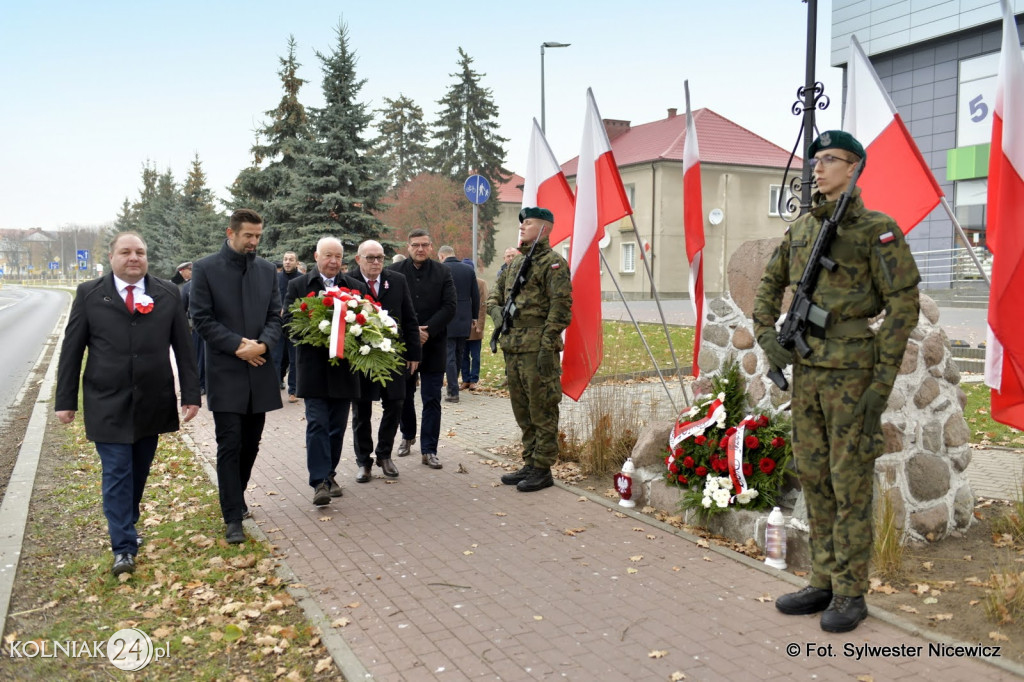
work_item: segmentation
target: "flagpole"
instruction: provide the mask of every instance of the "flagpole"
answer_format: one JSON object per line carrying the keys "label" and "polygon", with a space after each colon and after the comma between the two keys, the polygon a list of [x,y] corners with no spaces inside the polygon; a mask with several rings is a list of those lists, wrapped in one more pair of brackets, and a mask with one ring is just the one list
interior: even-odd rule
{"label": "flagpole", "polygon": [[[670,352],[680,385],[685,390],[685,385],[670,335],[665,315],[663,311],[660,299],[655,282],[652,269],[648,259],[645,255],[644,247],[632,212],[629,217],[631,222],[633,233],[637,242],[646,271],[651,284],[651,290],[658,309]],[[611,273],[610,268],[607,272]]]}
{"label": "flagpole", "polygon": [[[647,341],[634,316],[614,274],[602,251],[599,248],[598,251],[606,272],[611,279],[637,332],[639,337],[648,353],[660,380],[672,405],[673,412],[678,413],[678,409],[659,366]],[[686,396],[685,385],[682,385],[684,399]],[[677,363],[676,368],[677,374],[679,371]],[[669,346],[671,349],[671,340],[669,340]],[[664,315],[662,319],[664,322]]]}
{"label": "flagpole", "polygon": [[952,209],[943,195],[940,200],[955,228],[956,233],[964,243],[970,256],[975,264],[981,276],[991,290],[991,279],[985,271],[982,264],[975,253],[974,249],[970,243],[966,234],[957,219]]}

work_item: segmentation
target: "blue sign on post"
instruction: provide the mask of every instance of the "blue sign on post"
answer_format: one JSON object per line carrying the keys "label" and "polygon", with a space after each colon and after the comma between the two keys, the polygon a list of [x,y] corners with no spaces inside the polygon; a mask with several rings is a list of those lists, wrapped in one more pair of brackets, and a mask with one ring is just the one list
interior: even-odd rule
{"label": "blue sign on post", "polygon": [[464,187],[464,191],[470,202],[476,205],[483,204],[489,198],[491,190],[489,183],[485,177],[475,174],[470,176],[465,182]]}
{"label": "blue sign on post", "polygon": [[60,266],[58,261],[52,261],[50,262],[49,263],[49,269],[52,270],[58,270]]}

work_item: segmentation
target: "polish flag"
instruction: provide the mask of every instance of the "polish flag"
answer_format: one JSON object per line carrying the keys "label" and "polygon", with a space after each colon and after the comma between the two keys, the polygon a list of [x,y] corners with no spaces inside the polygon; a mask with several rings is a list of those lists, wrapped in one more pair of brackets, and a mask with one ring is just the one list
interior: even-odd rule
{"label": "polish flag", "polygon": [[523,191],[523,200],[522,207],[542,207],[551,210],[555,220],[549,239],[553,247],[571,235],[574,215],[574,197],[565,176],[555,158],[537,121],[533,119],[528,160]]}
{"label": "polish flag", "polygon": [[570,256],[573,291],[572,320],[566,331],[562,368],[562,388],[564,393],[574,400],[578,400],[603,359],[603,340],[599,243],[604,235],[604,227],[632,213],[592,90],[587,88],[587,107],[576,179],[575,209]]}
{"label": "polish flag", "polygon": [[698,363],[705,306],[703,267],[703,251],[705,243],[702,202],[702,191],[697,136],[689,99],[688,81],[684,81],[684,86],[686,105],[686,131],[683,152],[683,182],[684,228],[686,252],[689,265],[689,295],[695,314],[696,324],[693,353],[692,372],[693,376],[699,376],[699,367]]}
{"label": "polish flag", "polygon": [[843,128],[859,140],[868,154],[868,161],[858,182],[863,202],[867,208],[885,213],[892,217],[906,234],[925,218],[939,203],[943,195],[933,175],[855,36],[851,36],[850,56],[847,73],[848,83]]}
{"label": "polish flag", "polygon": [[1024,62],[1014,16],[1008,0],[1002,0],[1003,18],[1003,33],[994,112],[988,183],[987,214],[987,246],[994,255],[988,314],[988,341],[986,347],[986,383],[991,389],[991,416],[997,421],[1024,431],[1024,318],[1021,314],[1021,302],[1024,297],[1024,170]]}

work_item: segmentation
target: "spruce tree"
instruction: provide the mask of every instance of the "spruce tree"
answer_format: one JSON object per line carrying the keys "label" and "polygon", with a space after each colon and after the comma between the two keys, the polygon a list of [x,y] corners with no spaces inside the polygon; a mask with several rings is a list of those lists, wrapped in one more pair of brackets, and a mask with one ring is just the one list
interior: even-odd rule
{"label": "spruce tree", "polygon": [[294,222],[295,229],[282,236],[279,247],[296,251],[301,259],[310,260],[318,238],[327,235],[335,236],[351,249],[362,240],[379,237],[383,227],[373,213],[381,208],[381,201],[388,184],[387,172],[380,159],[370,153],[370,143],[363,137],[372,119],[366,104],[358,101],[358,95],[365,81],[356,77],[356,59],[348,44],[348,28],[343,22],[336,27],[337,45],[330,54],[316,53],[322,65],[325,106],[321,109],[310,109],[314,140],[300,142],[292,191],[282,199],[284,209]]}
{"label": "spruce tree", "polygon": [[[511,177],[503,168],[506,152],[502,145],[509,140],[497,134],[498,107],[494,102],[491,89],[483,87],[480,82],[482,75],[472,68],[473,59],[460,47],[459,72],[450,75],[457,80],[449,87],[446,95],[438,102],[443,108],[434,125],[436,143],[431,167],[437,172],[461,183],[472,173],[483,175],[493,188],[508,181]],[[493,229],[500,208],[494,192],[480,208],[479,215],[481,258],[485,265],[492,261],[495,253]]]}
{"label": "spruce tree", "polygon": [[310,121],[305,107],[299,100],[299,91],[307,81],[297,75],[301,65],[296,58],[297,43],[292,35],[288,37],[287,56],[279,59],[281,67],[278,72],[284,93],[277,108],[265,112],[270,120],[256,131],[257,137],[251,149],[253,164],[241,171],[230,190],[232,194],[231,209],[249,208],[261,214],[265,221],[261,249],[263,253],[276,253],[284,250],[277,247],[283,233],[295,228],[295,220],[287,211],[287,196],[295,185],[294,170],[297,165],[301,144],[310,140]]}
{"label": "spruce tree", "polygon": [[380,136],[374,141],[374,152],[387,166],[391,189],[401,187],[425,169],[429,153],[427,129],[423,121],[423,111],[412,99],[400,94],[397,99],[384,98],[385,106],[377,111],[382,119],[377,126]]}
{"label": "spruce tree", "polygon": [[223,242],[227,220],[215,207],[215,196],[206,183],[206,176],[197,153],[193,160],[188,176],[181,189],[182,198],[173,218],[179,232],[177,262],[195,260],[218,250]]}

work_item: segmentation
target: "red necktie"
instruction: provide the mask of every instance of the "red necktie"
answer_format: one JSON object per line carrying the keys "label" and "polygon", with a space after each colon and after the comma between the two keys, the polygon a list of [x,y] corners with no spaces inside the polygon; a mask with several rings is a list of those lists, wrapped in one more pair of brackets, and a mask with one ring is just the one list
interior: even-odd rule
{"label": "red necktie", "polygon": [[134,285],[129,285],[126,287],[127,295],[126,293],[125,303],[130,313],[135,311],[133,291],[135,287]]}
{"label": "red necktie", "polygon": [[373,280],[369,282],[369,283],[371,294],[374,298],[377,298],[377,284],[376,280]]}

